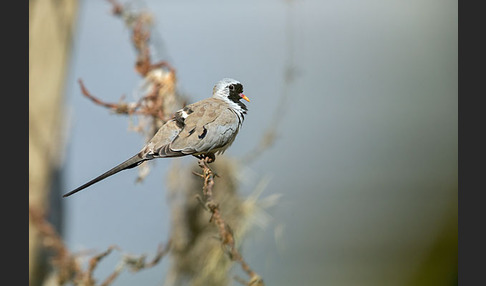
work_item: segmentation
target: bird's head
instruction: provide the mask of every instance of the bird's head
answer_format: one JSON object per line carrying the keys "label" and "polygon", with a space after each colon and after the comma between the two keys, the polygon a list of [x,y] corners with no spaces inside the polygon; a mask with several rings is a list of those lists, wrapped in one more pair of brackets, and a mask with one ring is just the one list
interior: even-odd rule
{"label": "bird's head", "polygon": [[226,78],[221,80],[214,86],[213,91],[213,97],[221,99],[226,101],[232,105],[236,104],[242,109],[246,110],[246,106],[239,100],[243,99],[249,102],[249,98],[243,94],[243,85],[238,81],[230,78]]}

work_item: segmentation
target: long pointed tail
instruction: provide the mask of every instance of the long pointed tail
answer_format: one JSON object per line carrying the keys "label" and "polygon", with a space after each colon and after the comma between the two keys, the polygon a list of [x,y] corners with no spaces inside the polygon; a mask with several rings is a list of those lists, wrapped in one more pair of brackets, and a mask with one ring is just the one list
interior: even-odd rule
{"label": "long pointed tail", "polygon": [[86,183],[70,192],[63,195],[63,197],[67,197],[84,189],[102,180],[119,172],[123,170],[129,169],[137,166],[141,163],[148,159],[143,159],[138,156],[138,154],[118,165],[106,172]]}

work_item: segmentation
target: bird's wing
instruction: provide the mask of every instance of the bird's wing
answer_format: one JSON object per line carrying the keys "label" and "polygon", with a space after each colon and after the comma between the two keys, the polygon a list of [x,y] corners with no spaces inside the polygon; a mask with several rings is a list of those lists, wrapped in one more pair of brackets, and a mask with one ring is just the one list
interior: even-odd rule
{"label": "bird's wing", "polygon": [[211,152],[213,150],[223,148],[234,140],[239,124],[239,120],[237,116],[229,107],[227,103],[221,100],[213,98],[210,98],[187,106],[181,117],[186,117],[182,120],[184,125],[178,136],[172,142],[168,148],[173,152],[180,152],[184,154],[194,154]]}
{"label": "bird's wing", "polygon": [[168,121],[158,130],[154,136],[145,146],[139,153],[141,158],[151,159],[157,157],[176,157],[186,155],[179,152],[174,152],[168,148],[170,144],[179,134],[184,127],[177,121],[177,117],[173,119]]}
{"label": "bird's wing", "polygon": [[174,118],[161,127],[158,131],[142,150],[139,154],[142,158],[151,159],[157,157],[176,157],[194,154],[205,153],[219,149],[226,149],[233,141],[238,131],[239,121],[238,117],[229,107],[227,103],[221,100],[213,98],[209,98],[199,102],[188,105],[176,112]]}

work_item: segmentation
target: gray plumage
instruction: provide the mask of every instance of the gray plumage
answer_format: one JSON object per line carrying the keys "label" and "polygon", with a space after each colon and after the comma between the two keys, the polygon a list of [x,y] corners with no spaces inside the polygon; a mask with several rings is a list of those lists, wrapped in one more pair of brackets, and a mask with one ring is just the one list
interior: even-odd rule
{"label": "gray plumage", "polygon": [[177,111],[174,117],[161,127],[150,141],[143,147],[141,151],[127,160],[63,196],[67,197],[123,170],[129,169],[137,166],[145,161],[157,158],[177,157],[191,155],[198,157],[210,157],[214,160],[216,154],[222,154],[233,142],[243,122],[247,109],[240,99],[250,100],[243,93],[243,87],[241,83],[233,79],[226,78],[218,82],[213,89],[213,96],[187,106]]}

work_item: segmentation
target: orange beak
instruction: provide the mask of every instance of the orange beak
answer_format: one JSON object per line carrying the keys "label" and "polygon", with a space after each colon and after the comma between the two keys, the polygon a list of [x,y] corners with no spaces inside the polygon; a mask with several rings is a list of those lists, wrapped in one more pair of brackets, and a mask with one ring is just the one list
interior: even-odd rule
{"label": "orange beak", "polygon": [[247,100],[245,101],[250,102],[249,98],[245,95],[242,93],[240,95],[242,99]]}

